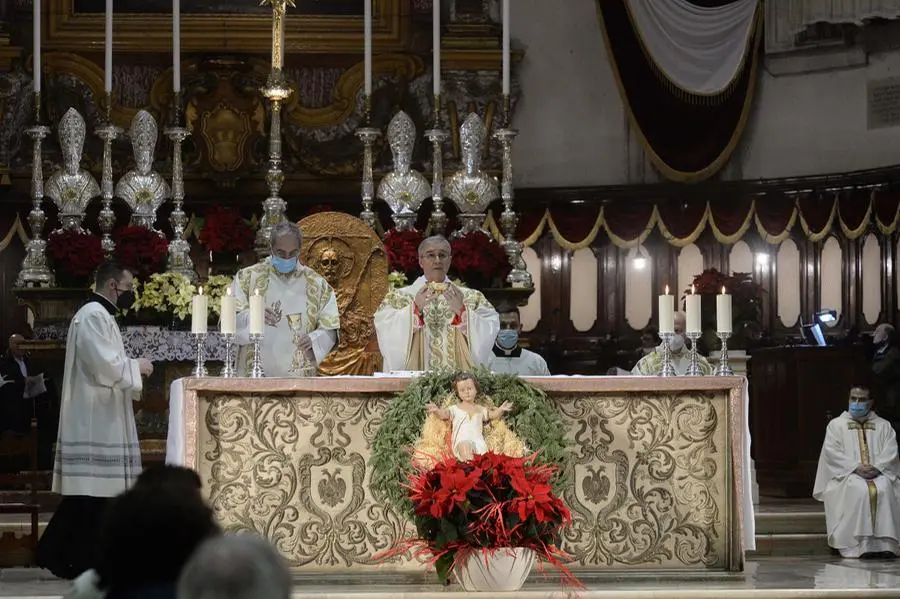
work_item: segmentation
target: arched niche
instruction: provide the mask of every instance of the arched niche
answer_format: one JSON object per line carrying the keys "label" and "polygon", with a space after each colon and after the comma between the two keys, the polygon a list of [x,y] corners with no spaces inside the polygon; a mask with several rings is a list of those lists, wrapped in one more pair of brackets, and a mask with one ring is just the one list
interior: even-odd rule
{"label": "arched niche", "polygon": [[880,244],[878,238],[873,234],[868,234],[864,240],[862,250],[862,311],[866,324],[876,324],[882,311],[881,280],[881,267]]}
{"label": "arched niche", "polygon": [[[842,281],[843,257],[841,246],[835,237],[829,237],[822,246],[821,254],[820,301],[819,310],[831,309],[836,311],[839,319],[842,312],[842,300],[843,296]],[[805,321],[810,319],[811,315],[805,315]]]}
{"label": "arched niche", "polygon": [[523,249],[523,255],[528,271],[532,276],[534,287],[534,291],[531,295],[526,305],[520,309],[521,319],[523,330],[527,332],[535,329],[540,321],[541,313],[541,261],[534,249],[528,247]]}
{"label": "arched niche", "polygon": [[588,248],[582,248],[573,253],[570,264],[570,319],[576,331],[585,332],[592,329],[597,319],[598,309],[597,295],[598,279],[598,261],[592,250]]}
{"label": "arched niche", "polygon": [[800,294],[800,256],[798,247],[793,240],[787,239],[779,245],[776,259],[777,273],[776,287],[777,291],[777,313],[780,321],[786,327],[792,327],[798,324],[801,309]]}

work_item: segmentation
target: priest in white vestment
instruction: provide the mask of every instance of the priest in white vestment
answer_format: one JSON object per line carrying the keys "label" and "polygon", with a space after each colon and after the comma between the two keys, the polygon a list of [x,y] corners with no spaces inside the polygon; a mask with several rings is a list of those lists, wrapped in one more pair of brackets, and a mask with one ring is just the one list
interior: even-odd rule
{"label": "priest in white vestment", "polygon": [[250,296],[257,294],[264,296],[264,329],[261,344],[261,362],[266,377],[286,377],[315,376],[319,365],[336,344],[339,328],[339,311],[334,290],[322,276],[299,262],[302,235],[298,226],[289,221],[273,226],[270,243],[270,257],[237,273],[232,285],[233,294],[236,298],[237,313],[235,341],[239,346],[237,369],[239,375],[246,376],[250,370],[253,356],[250,345]]}
{"label": "priest in white vestment", "polygon": [[110,499],[131,487],[141,472],[141,453],[132,404],[141,398],[142,378],[152,374],[153,368],[149,360],[128,358],[115,316],[118,310],[130,308],[134,301],[132,273],[112,263],[106,263],[97,270],[94,295],[74,316],[68,330],[61,397],[60,422],[51,490],[64,496],[40,540],[37,552],[37,563],[59,577],[71,579],[95,565],[97,539],[96,534]]}
{"label": "priest in white vestment", "polygon": [[523,377],[530,376],[551,376],[546,362],[542,356],[519,345],[519,336],[521,332],[521,322],[519,310],[514,306],[509,305],[499,307],[500,330],[495,341],[488,367],[492,372],[518,375]]}
{"label": "priest in white vestment", "polygon": [[467,370],[489,364],[492,348],[500,327],[498,313],[480,291],[454,285],[447,276],[452,260],[450,244],[443,236],[432,236],[424,240],[418,248],[419,262],[424,274],[407,287],[389,291],[374,317],[379,347],[384,359],[384,371],[423,371],[447,368],[459,370]]}
{"label": "priest in white vestment", "polygon": [[[690,365],[690,351],[685,340],[684,333],[686,325],[685,313],[677,312],[674,318],[674,335],[670,343],[671,360],[676,373],[680,376],[685,375]],[[663,348],[661,343],[655,350],[642,357],[631,372],[632,375],[647,376],[657,376],[662,372],[663,362]],[[705,357],[698,355],[698,362],[703,376],[713,375],[713,369]]]}
{"label": "priest in white vestment", "polygon": [[867,389],[856,387],[851,389],[848,410],[829,422],[820,456],[813,494],[816,500],[824,502],[828,543],[846,558],[857,558],[867,554],[885,554],[900,555],[900,463],[896,436],[891,424],[871,410],[872,402]]}

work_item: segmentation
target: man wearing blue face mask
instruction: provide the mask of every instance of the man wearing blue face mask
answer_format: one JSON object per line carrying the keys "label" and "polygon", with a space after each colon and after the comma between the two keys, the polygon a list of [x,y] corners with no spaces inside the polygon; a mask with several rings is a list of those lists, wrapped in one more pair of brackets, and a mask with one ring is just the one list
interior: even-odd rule
{"label": "man wearing blue face mask", "polygon": [[237,371],[242,374],[249,372],[252,355],[249,346],[250,322],[250,297],[256,295],[263,295],[265,308],[263,338],[261,344],[262,364],[266,377],[285,377],[316,376],[318,366],[336,344],[339,327],[339,311],[334,290],[322,276],[298,261],[302,240],[300,229],[295,223],[285,222],[273,227],[270,242],[270,257],[238,272],[232,284],[237,306],[236,342],[241,348],[238,355]]}
{"label": "man wearing blue face mask", "polygon": [[546,362],[540,355],[519,346],[519,337],[521,330],[520,314],[517,308],[513,306],[500,306],[498,310],[500,323],[500,330],[496,338],[492,354],[488,366],[492,372],[499,373],[514,374],[520,376],[551,376]]}
{"label": "man wearing blue face mask", "polygon": [[900,555],[900,465],[896,435],[889,422],[874,413],[868,389],[856,386],[851,391],[847,410],[828,424],[819,462],[813,495],[816,500],[824,502],[829,545],[839,551],[844,558],[852,558],[881,554]]}

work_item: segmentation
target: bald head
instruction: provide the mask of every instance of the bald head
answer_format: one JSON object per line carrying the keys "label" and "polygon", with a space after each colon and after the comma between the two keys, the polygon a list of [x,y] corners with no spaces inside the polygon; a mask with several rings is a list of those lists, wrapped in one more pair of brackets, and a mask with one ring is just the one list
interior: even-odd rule
{"label": "bald head", "polygon": [[873,335],[873,342],[877,345],[890,342],[894,339],[895,329],[891,324],[886,323],[882,323],[875,328]]}
{"label": "bald head", "polygon": [[14,334],[10,336],[8,343],[9,351],[11,355],[17,358],[22,358],[25,354],[22,344],[25,340],[24,336],[20,334]]}

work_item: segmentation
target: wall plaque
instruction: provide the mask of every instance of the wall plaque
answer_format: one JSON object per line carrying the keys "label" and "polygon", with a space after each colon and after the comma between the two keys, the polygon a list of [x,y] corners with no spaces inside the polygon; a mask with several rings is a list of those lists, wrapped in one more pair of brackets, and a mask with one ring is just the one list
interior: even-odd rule
{"label": "wall plaque", "polygon": [[867,81],[867,126],[869,130],[900,126],[900,77],[893,77]]}

